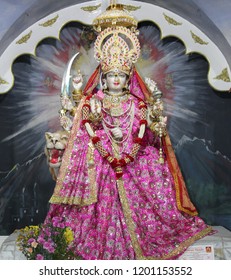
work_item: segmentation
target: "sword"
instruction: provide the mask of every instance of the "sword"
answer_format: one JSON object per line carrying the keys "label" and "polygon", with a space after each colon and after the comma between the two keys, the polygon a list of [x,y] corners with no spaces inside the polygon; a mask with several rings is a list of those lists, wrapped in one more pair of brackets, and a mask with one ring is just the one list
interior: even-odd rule
{"label": "sword", "polygon": [[70,74],[73,63],[75,59],[79,54],[79,52],[75,54],[69,61],[63,75],[61,90],[61,96],[69,96],[70,92],[70,78],[73,76],[71,75]]}

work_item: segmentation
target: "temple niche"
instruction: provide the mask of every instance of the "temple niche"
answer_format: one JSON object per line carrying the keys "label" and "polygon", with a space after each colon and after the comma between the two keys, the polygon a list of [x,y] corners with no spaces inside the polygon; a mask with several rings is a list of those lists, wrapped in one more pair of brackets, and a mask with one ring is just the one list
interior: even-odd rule
{"label": "temple niche", "polygon": [[[230,216],[231,212],[230,206],[231,196],[230,180],[231,158],[229,117],[231,119],[230,104],[230,62],[227,54],[230,46],[226,33],[220,29],[217,33],[217,38],[212,36],[211,23],[218,29],[216,22],[205,16],[203,23],[187,10],[188,1],[181,1],[182,7],[169,1],[164,4],[135,1],[122,1],[128,12],[138,19],[139,38],[141,47],[140,57],[137,63],[137,69],[141,76],[154,79],[162,93],[165,106],[165,113],[168,118],[167,126],[170,138],[191,199],[199,212],[199,216],[209,225],[231,230]],[[97,65],[93,52],[94,44],[97,34],[92,26],[93,19],[105,9],[105,4],[95,5],[92,1],[73,3],[73,6],[56,6],[55,1],[49,13],[45,12],[46,6],[42,0],[43,15],[36,16],[34,7],[39,4],[34,1],[35,6],[31,6],[31,14],[35,19],[27,26],[21,19],[17,34],[12,34],[11,41],[7,40],[0,56],[0,63],[6,66],[0,72],[0,99],[1,145],[0,174],[1,178],[0,193],[0,236],[10,236],[15,230],[31,224],[36,225],[43,222],[49,208],[49,200],[54,190],[55,182],[50,173],[44,149],[46,132],[54,132],[60,129],[59,114],[60,106],[60,93],[63,81],[63,76],[67,63],[75,53],[80,52],[73,64],[72,75],[81,68],[85,85]],[[206,15],[210,10],[197,1],[193,1],[192,10],[197,8]],[[3,33],[0,43],[5,38]]]}

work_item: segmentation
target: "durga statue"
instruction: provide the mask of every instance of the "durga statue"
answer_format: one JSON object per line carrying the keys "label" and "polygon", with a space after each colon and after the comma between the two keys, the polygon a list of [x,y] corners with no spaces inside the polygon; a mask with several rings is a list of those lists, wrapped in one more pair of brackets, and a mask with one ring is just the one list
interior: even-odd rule
{"label": "durga statue", "polygon": [[[212,228],[204,223],[198,214],[190,199],[167,132],[162,95],[156,83],[147,77],[143,79],[137,70],[135,64],[139,57],[141,47],[138,38],[137,21],[121,5],[112,1],[108,9],[94,20],[93,25],[98,34],[94,46],[94,57],[100,63],[83,88],[84,80],[80,70],[76,76],[70,78],[70,67],[77,54],[71,60],[64,75],[61,96],[60,122],[63,129],[60,134],[66,144],[54,155],[49,133],[45,134],[48,140],[46,151],[49,165],[56,183],[55,189],[50,201],[50,207],[46,219],[57,217],[64,217],[66,225],[71,228],[74,233],[74,243],[75,253],[83,259],[88,260],[98,259],[105,260],[131,260],[176,259],[191,245],[197,240],[212,233]],[[67,81],[71,81],[72,91],[69,85]]]}

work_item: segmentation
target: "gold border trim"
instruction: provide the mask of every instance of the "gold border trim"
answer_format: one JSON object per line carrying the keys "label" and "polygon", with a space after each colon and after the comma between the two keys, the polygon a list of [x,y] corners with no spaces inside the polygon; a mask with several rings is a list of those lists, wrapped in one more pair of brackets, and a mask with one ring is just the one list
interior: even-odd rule
{"label": "gold border trim", "polygon": [[[170,138],[168,134],[166,134],[166,135],[163,139],[165,142],[165,147],[167,156],[169,163],[169,167],[171,171],[175,186],[176,199],[177,207],[179,210],[184,212],[190,215],[190,216],[194,216],[198,215],[198,213],[195,207],[191,201],[187,190],[183,176],[178,164],[171,142]],[[182,188],[179,188],[181,184]],[[181,193],[182,195],[182,201],[181,198]],[[181,179],[181,183],[180,185],[180,181]]]}
{"label": "gold border trim", "polygon": [[183,242],[177,247],[169,253],[162,256],[161,258],[149,257],[145,258],[148,260],[165,260],[170,259],[170,258],[178,255],[183,252],[196,241],[204,237],[213,231],[212,227],[208,226],[208,227],[198,233],[190,238]]}
{"label": "gold border trim", "polygon": [[[96,202],[97,201],[96,178],[96,172],[94,166],[94,165],[90,167],[88,165],[88,171],[90,190],[90,194],[89,198],[84,199],[75,197],[64,197],[59,195],[60,192],[63,186],[62,183],[64,180],[68,171],[69,162],[70,162],[71,153],[74,143],[76,135],[76,133],[79,129],[81,122],[81,113],[82,105],[84,104],[86,96],[80,101],[80,103],[77,109],[75,117],[73,121],[74,125],[69,139],[69,143],[67,148],[64,154],[61,167],[60,166],[60,171],[58,176],[56,185],[54,191],[54,192],[49,202],[51,203],[58,204],[62,204],[62,203],[71,205],[73,204],[81,206],[84,206],[89,205]],[[88,149],[88,153],[93,152]]]}
{"label": "gold border trim", "polygon": [[121,203],[126,222],[131,239],[134,251],[135,251],[137,259],[144,260],[145,260],[145,257],[144,256],[136,235],[135,230],[136,226],[132,218],[132,213],[130,208],[129,203],[127,199],[126,192],[124,187],[124,183],[122,179],[118,179],[117,182],[118,189]]}
{"label": "gold border trim", "polygon": [[202,238],[207,235],[211,232],[213,231],[212,227],[208,226],[206,228],[190,238],[183,242],[177,247],[169,253],[164,255],[163,256],[159,258],[151,256],[144,256],[142,249],[140,245],[136,234],[135,231],[136,226],[132,218],[132,214],[126,194],[126,191],[124,187],[124,183],[122,179],[120,178],[117,182],[118,189],[121,203],[125,219],[131,239],[134,251],[135,251],[137,260],[164,260],[169,259],[178,255],[184,252],[186,248],[187,248],[191,245],[197,240]]}
{"label": "gold border trim", "polygon": [[197,216],[197,214],[198,214],[196,210],[193,212],[183,207],[182,206],[180,196],[180,191],[178,178],[176,174],[173,174],[173,179],[176,187],[175,188],[176,196],[177,208],[181,211],[186,213],[191,216]]}

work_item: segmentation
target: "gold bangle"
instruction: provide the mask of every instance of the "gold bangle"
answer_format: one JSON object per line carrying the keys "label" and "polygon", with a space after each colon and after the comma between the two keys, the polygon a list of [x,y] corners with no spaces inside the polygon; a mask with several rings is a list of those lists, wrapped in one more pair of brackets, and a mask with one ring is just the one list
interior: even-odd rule
{"label": "gold bangle", "polygon": [[75,95],[81,95],[83,91],[81,90],[83,89],[74,89],[72,94]]}
{"label": "gold bangle", "polygon": [[71,116],[75,116],[76,110],[78,108],[74,107],[70,112]]}

